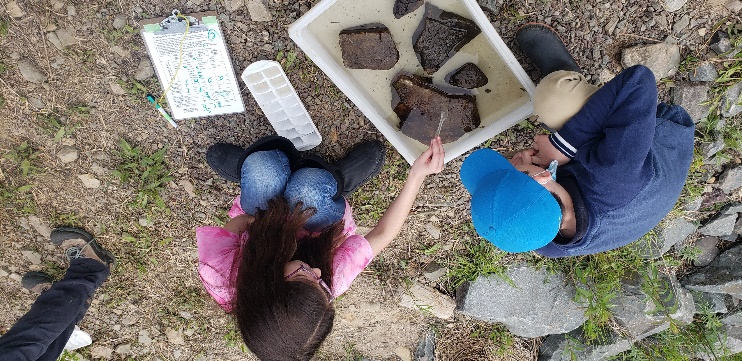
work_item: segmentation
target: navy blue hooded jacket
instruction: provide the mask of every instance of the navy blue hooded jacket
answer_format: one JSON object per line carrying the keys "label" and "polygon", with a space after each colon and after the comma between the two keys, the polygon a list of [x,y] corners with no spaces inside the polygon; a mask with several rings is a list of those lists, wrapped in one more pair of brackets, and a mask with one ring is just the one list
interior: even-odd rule
{"label": "navy blue hooded jacket", "polygon": [[574,202],[577,221],[577,234],[569,240],[558,235],[553,241],[535,252],[548,257],[560,257],[592,254],[620,247],[640,238],[658,224],[674,206],[683,188],[693,156],[694,124],[687,112],[680,107],[662,103],[657,106],[657,89],[654,76],[648,68],[638,65],[625,70],[593,94],[583,108],[556,133],[551,134],[549,138],[553,145],[572,160],[560,168],[557,173],[557,182],[569,192]]}

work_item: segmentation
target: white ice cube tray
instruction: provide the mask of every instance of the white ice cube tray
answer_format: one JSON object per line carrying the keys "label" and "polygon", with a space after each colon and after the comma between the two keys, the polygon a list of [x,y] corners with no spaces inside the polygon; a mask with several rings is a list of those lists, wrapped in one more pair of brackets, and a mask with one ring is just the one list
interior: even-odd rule
{"label": "white ice cube tray", "polygon": [[294,88],[289,81],[280,64],[275,61],[262,60],[250,64],[243,72],[241,77],[251,93],[278,135],[288,138],[298,150],[303,151],[311,149],[320,144],[322,140],[321,136]]}

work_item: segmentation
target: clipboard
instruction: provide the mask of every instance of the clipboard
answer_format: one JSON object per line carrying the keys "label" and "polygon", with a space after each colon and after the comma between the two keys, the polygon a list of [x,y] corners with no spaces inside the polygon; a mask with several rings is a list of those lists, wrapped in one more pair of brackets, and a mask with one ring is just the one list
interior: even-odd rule
{"label": "clipboard", "polygon": [[[245,110],[237,80],[216,15],[214,11],[183,15],[177,10],[173,10],[173,14],[163,19],[152,19],[142,20],[143,27],[141,33],[156,74],[165,94],[166,99],[174,119],[184,119],[242,112]],[[182,17],[188,19],[188,27],[185,21]]]}

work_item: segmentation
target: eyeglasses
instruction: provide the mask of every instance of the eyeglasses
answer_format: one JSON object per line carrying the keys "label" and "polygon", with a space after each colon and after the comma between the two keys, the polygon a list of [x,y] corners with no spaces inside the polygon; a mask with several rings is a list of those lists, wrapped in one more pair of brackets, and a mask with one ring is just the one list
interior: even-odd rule
{"label": "eyeglasses", "polygon": [[302,263],[297,270],[293,271],[288,275],[284,278],[287,280],[295,275],[299,272],[302,271],[312,276],[328,294],[330,304],[335,298],[330,289],[326,283],[318,276],[316,274],[312,269]]}

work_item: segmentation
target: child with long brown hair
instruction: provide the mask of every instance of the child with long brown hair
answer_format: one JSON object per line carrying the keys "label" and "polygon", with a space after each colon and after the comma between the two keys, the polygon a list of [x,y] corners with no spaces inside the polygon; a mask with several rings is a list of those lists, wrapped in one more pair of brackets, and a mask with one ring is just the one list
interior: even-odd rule
{"label": "child with long brown hair", "polygon": [[332,328],[334,317],[333,300],[348,289],[354,279],[398,234],[427,175],[441,172],[445,154],[439,137],[431,140],[430,146],[412,165],[405,185],[375,227],[365,236],[357,235],[351,210],[345,198],[362,184],[379,172],[384,160],[384,145],[375,141],[361,143],[335,164],[329,164],[317,156],[301,157],[291,143],[284,138],[274,136],[261,139],[246,150],[227,144],[217,144],[207,151],[207,162],[223,178],[241,183],[241,194],[235,201],[229,215],[232,219],[222,227],[199,227],[196,232],[200,263],[199,273],[207,290],[224,309],[234,315],[246,346],[262,360],[310,360]]}

